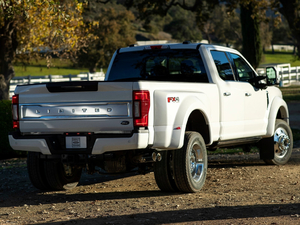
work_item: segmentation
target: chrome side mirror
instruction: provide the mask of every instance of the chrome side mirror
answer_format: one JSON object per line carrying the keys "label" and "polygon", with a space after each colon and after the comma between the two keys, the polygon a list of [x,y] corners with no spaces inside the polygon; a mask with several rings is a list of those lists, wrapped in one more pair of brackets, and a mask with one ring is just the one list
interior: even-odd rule
{"label": "chrome side mirror", "polygon": [[275,68],[273,67],[268,67],[266,68],[267,84],[269,86],[274,85],[278,85],[279,83],[278,84],[277,72]]}

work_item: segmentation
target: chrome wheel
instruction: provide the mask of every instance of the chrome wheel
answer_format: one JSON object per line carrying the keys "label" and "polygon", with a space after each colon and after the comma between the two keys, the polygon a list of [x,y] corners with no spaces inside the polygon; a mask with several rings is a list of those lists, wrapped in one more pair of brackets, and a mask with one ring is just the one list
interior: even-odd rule
{"label": "chrome wheel", "polygon": [[203,153],[199,145],[195,144],[196,145],[193,145],[192,149],[190,152],[190,171],[192,179],[196,182],[197,182],[202,178],[203,174],[204,162],[203,157]]}
{"label": "chrome wheel", "polygon": [[185,135],[184,144],[182,148],[178,150],[174,150],[174,167],[173,169],[174,173],[174,177],[175,183],[179,191],[192,193],[199,192],[203,186],[205,182],[207,171],[207,157],[206,146],[204,140],[200,134],[196,132],[186,132]]}
{"label": "chrome wheel", "polygon": [[260,149],[261,159],[263,159],[267,164],[274,165],[283,165],[287,163],[290,158],[292,154],[293,148],[293,136],[292,131],[286,121],[280,119],[276,119],[274,133],[273,137],[262,139],[260,145]]}
{"label": "chrome wheel", "polygon": [[275,157],[279,158],[283,158],[288,153],[290,146],[291,143],[290,138],[287,131],[281,127],[280,127],[278,128],[277,128],[274,134],[274,145]]}

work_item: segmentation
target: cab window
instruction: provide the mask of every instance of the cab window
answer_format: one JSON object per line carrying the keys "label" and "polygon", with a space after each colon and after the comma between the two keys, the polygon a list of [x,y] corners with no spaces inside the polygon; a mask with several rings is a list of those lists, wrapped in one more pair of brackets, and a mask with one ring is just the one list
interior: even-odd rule
{"label": "cab window", "polygon": [[248,82],[250,79],[255,77],[255,74],[251,67],[247,64],[243,58],[236,54],[230,53],[229,53],[232,58],[233,61],[235,65],[239,81],[243,81]]}
{"label": "cab window", "polygon": [[220,78],[226,81],[233,81],[235,80],[233,71],[228,58],[227,57],[225,52],[217,51],[211,51],[212,56],[215,64],[217,68]]}

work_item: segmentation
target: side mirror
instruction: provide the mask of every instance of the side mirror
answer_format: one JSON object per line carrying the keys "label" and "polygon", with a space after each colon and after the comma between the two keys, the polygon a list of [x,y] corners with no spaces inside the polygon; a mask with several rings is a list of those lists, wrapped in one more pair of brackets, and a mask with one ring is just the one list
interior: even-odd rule
{"label": "side mirror", "polygon": [[277,71],[276,70],[274,67],[267,67],[266,70],[267,81],[267,85],[271,86],[272,85],[278,85]]}

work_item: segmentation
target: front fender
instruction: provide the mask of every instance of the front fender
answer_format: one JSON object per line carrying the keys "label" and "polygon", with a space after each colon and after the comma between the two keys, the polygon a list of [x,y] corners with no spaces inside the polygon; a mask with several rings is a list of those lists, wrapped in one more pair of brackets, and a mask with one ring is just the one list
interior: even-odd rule
{"label": "front fender", "polygon": [[[274,132],[276,119],[282,119],[288,123],[289,125],[289,113],[288,108],[286,103],[283,99],[279,97],[275,97],[272,102],[270,108],[268,119],[268,123],[266,137],[270,137],[274,135]],[[280,118],[277,118],[278,112],[280,112]]]}

